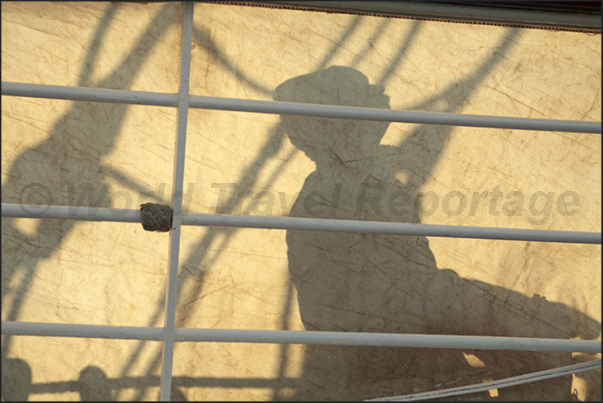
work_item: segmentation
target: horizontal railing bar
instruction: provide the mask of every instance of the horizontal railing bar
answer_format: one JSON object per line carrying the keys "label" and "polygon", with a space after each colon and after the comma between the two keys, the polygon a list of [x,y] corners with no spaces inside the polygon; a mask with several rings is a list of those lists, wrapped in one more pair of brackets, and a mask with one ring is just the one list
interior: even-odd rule
{"label": "horizontal railing bar", "polygon": [[[506,337],[445,335],[338,332],[233,329],[194,329],[176,328],[175,342],[216,342],[333,345],[399,347],[465,349],[492,350],[530,351],[601,353],[601,341]],[[57,324],[30,322],[2,322],[2,335],[100,338],[152,340],[161,342],[164,329],[160,328],[67,324]]]}
{"label": "horizontal railing bar", "polygon": [[140,210],[93,207],[65,206],[35,205],[1,203],[1,217],[26,218],[70,219],[85,221],[129,222],[132,223],[142,223],[141,213]]}
{"label": "horizontal railing bar", "polygon": [[399,235],[489,239],[528,241],[601,244],[601,233],[570,231],[561,231],[464,226],[366,221],[282,217],[221,215],[213,214],[190,213],[183,217],[183,225],[223,226],[234,227],[297,230],[341,232],[373,233]]}
{"label": "horizontal railing bar", "polygon": [[105,102],[127,104],[157,106],[176,107],[178,103],[178,95],[169,93],[117,90],[98,88],[75,87],[65,86],[22,83],[8,82],[1,82],[1,92],[3,96],[14,96],[79,101],[96,102]]}
{"label": "horizontal railing bar", "polygon": [[[342,106],[296,103],[199,96],[191,96],[189,98],[189,107],[193,108],[256,113],[280,114],[396,122],[491,128],[561,132],[601,133],[601,122],[595,122],[491,116],[432,112],[412,111]],[[103,89],[7,82],[2,82],[2,95],[98,102],[110,102],[132,104],[176,107],[178,100],[177,94]]]}
{"label": "horizontal railing bar", "polygon": [[[524,241],[601,244],[601,233],[587,232],[482,227],[388,222],[364,221],[286,217],[222,215],[218,214],[184,213],[182,217],[182,225],[236,227],[247,228],[322,231],[339,232],[372,233],[399,235],[466,238]],[[88,221],[141,222],[140,210],[96,208],[68,206],[42,206],[9,204],[3,203],[1,207],[2,217],[73,219]]]}
{"label": "horizontal railing bar", "polygon": [[601,341],[526,338],[510,337],[476,336],[372,333],[346,332],[264,330],[214,329],[182,329],[177,330],[177,341],[182,342],[234,342],[257,343],[300,344],[333,345],[398,347],[497,350],[528,351],[571,352],[597,353],[601,352]]}
{"label": "horizontal railing bar", "polygon": [[404,123],[446,125],[469,127],[492,128],[560,132],[601,133],[601,122],[593,122],[543,119],[508,117],[432,112],[394,110],[373,108],[280,102],[211,97],[191,96],[190,107],[195,108],[246,112],[279,114],[366,120],[372,120]]}
{"label": "horizontal railing bar", "polygon": [[2,321],[1,326],[2,335],[38,336],[49,337],[101,338],[110,339],[144,340],[155,341],[163,341],[164,328],[121,326],[99,325],[69,324],[26,322]]}

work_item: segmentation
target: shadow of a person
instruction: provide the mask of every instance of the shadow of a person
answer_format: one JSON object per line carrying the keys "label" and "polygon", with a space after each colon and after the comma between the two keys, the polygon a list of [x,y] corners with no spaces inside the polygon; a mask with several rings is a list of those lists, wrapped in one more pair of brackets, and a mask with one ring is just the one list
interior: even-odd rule
{"label": "shadow of a person", "polygon": [[[288,261],[291,278],[296,289],[301,318],[306,330],[325,331],[478,335],[558,338],[578,337],[577,321],[587,325],[580,328],[580,336],[591,339],[598,335],[600,323],[561,304],[548,302],[541,298],[529,298],[516,292],[479,281],[461,278],[451,269],[439,269],[426,237],[289,230],[287,234]],[[412,155],[414,149],[404,143],[397,147],[379,144],[390,123],[386,122],[281,115],[281,120],[285,131],[294,146],[303,151],[316,165],[316,170],[308,175],[289,216],[419,223],[419,204],[415,195],[420,184],[401,181],[396,175],[410,169],[428,176],[443,148],[451,128],[441,126],[427,130],[422,134],[437,137],[440,148],[426,151],[432,156],[424,161]],[[444,384],[480,383],[488,377],[497,379],[534,371],[548,369],[571,363],[571,354],[492,351],[433,349],[315,346],[307,346],[302,378],[294,399],[353,400],[433,390]],[[367,77],[353,68],[335,66],[291,79],[275,89],[274,99],[278,101],[383,108],[389,108],[389,99],[382,86],[370,85]],[[515,387],[511,396],[503,389],[500,396],[531,400],[569,398],[571,394],[571,376],[542,382],[535,388]],[[480,362],[466,358],[470,353]]]}

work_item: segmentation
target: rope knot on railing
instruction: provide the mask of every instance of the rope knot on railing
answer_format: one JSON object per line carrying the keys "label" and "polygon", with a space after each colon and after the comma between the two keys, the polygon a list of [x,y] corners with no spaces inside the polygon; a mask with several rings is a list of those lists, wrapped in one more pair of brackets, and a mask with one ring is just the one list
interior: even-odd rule
{"label": "rope knot on railing", "polygon": [[145,203],[140,206],[141,208],[142,225],[144,230],[148,231],[167,232],[171,229],[172,223],[172,210],[170,206],[161,204],[151,203]]}

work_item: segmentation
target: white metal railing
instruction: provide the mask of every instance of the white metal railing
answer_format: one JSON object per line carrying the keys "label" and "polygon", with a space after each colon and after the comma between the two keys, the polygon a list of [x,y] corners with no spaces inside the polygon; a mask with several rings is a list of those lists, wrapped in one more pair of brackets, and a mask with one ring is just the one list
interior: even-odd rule
{"label": "white metal railing", "polygon": [[178,285],[178,273],[182,209],[183,187],[186,137],[189,105],[191,57],[193,24],[194,2],[184,2],[184,10],[181,36],[180,80],[178,97],[177,130],[174,159],[172,205],[173,214],[170,235],[169,263],[168,280],[166,284],[166,312],[163,343],[162,368],[160,383],[160,400],[169,401],[171,389],[175,333],[176,312]]}
{"label": "white metal railing", "polygon": [[[601,352],[601,345],[600,341],[509,337],[448,335],[400,334],[357,332],[301,331],[227,329],[194,329],[181,328],[175,329],[173,340],[177,342],[223,342],[246,343],[297,344],[399,347],[492,350],[589,353],[595,354]],[[164,336],[164,328],[97,325],[60,324],[26,322],[14,322],[4,321],[2,325],[2,334],[55,337],[79,337],[117,339],[133,339],[155,341],[162,341]]]}
{"label": "white metal railing", "polygon": [[[601,233],[573,231],[563,231],[505,228],[425,224],[369,221],[260,216],[192,213],[181,214],[181,225],[212,226],[293,230],[374,233],[396,235],[468,238],[523,241],[601,244]],[[142,223],[140,210],[40,205],[23,205],[3,203],[1,207],[2,216],[18,218],[39,218],[72,219],[87,221],[102,221]]]}
{"label": "white metal railing", "polygon": [[[226,226],[350,232],[365,232],[410,235],[601,244],[601,233],[474,227],[278,217],[212,215],[208,214],[182,214],[182,195],[188,108],[197,108],[259,113],[284,114],[413,123],[564,132],[601,133],[601,123],[576,121],[471,115],[334,106],[209,97],[189,95],[189,83],[194,2],[184,2],[179,93],[175,94],[2,82],[1,89],[2,96],[18,96],[69,100],[178,107],[178,120],[174,162],[173,221],[170,235],[169,266],[166,297],[166,324],[161,328],[10,322],[2,322],[2,335],[15,335],[108,338],[163,341],[163,354],[160,387],[160,400],[169,401],[172,376],[174,342],[208,342],[285,343],[446,348],[601,353],[600,341],[442,335],[390,334],[333,332],[202,329],[176,329],[175,319],[180,231],[182,225]],[[26,206],[2,204],[2,217],[55,218],[100,221],[141,222],[140,211],[60,206]]]}
{"label": "white metal railing", "polygon": [[[601,122],[595,122],[526,118],[491,116],[434,112],[411,111],[358,107],[296,103],[199,96],[189,95],[189,108],[195,108],[256,113],[296,115],[409,123],[524,130],[590,133],[601,133]],[[102,102],[173,107],[178,106],[178,96],[174,94],[152,92],[130,91],[48,85],[7,82],[2,82],[2,95],[70,100],[77,101]]]}

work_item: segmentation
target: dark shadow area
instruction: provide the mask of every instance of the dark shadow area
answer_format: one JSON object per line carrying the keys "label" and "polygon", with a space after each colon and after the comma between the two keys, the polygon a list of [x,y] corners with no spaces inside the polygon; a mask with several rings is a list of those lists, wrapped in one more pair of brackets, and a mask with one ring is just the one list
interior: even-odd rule
{"label": "dark shadow area", "polygon": [[[80,395],[81,401],[115,401],[117,391],[127,389],[134,389],[144,387],[158,387],[160,383],[160,376],[109,378],[103,370],[96,366],[87,366],[81,371],[76,381],[41,383],[32,384],[31,369],[25,361],[18,359],[7,359],[2,362],[2,400],[7,401],[27,401],[30,396],[38,394],[76,392]],[[229,380],[181,377],[174,377],[171,392],[171,401],[187,401],[179,387],[202,386],[220,386],[229,384]],[[246,384],[250,387],[262,387],[265,383],[251,380]]]}
{"label": "dark shadow area", "polygon": [[[600,332],[600,324],[593,319],[564,305],[538,297],[530,298],[514,291],[479,281],[459,277],[454,270],[438,268],[426,237],[302,231],[287,232],[289,268],[297,293],[300,312],[306,330],[327,331],[434,334],[595,339]],[[316,163],[316,170],[307,177],[289,215],[299,217],[420,223],[417,192],[429,177],[448,141],[452,128],[447,126],[423,125],[415,128],[398,147],[379,144],[390,123],[384,122],[291,116],[283,115],[281,119],[286,133],[293,144]],[[483,362],[484,368],[473,368],[460,350],[438,349],[308,346],[303,373],[294,400],[357,400],[432,390],[438,382],[442,388],[482,382],[487,376],[496,379],[573,364],[571,354],[465,350]],[[371,85],[365,76],[352,67],[334,67],[290,79],[279,86],[273,95],[276,101],[384,108],[390,107],[382,85]],[[455,83],[421,107],[429,111],[437,101],[441,112],[456,112],[466,103],[474,90],[510,48],[520,31],[511,30],[491,56],[464,79]],[[540,382],[537,387],[529,384],[500,390],[498,400],[567,400],[571,398],[571,376]],[[401,171],[406,176],[404,181],[396,178]]]}
{"label": "dark shadow area", "polygon": [[2,357],[1,362],[1,378],[2,386],[0,389],[3,402],[4,401],[26,401],[31,391],[32,374],[31,367],[24,360],[18,359],[10,359]]}
{"label": "dark shadow area", "polygon": [[[116,378],[109,378],[103,369],[92,365],[88,366],[81,370],[76,380],[41,383],[32,384],[31,369],[25,361],[18,359],[3,360],[2,369],[3,384],[2,393],[2,399],[6,401],[26,401],[29,397],[39,394],[57,394],[69,392],[78,392],[82,401],[116,401],[117,391],[146,389],[160,386],[160,376],[155,375],[135,376],[127,376]],[[271,379],[250,377],[240,378],[173,376],[170,401],[183,401],[187,400],[182,390],[188,388],[225,388],[244,389],[253,388],[262,389],[275,387],[276,382],[283,387],[296,388],[298,380],[294,378]]]}
{"label": "dark shadow area", "polygon": [[111,393],[111,386],[109,381],[103,370],[95,366],[88,366],[81,371],[78,380],[74,382],[75,389],[80,395],[82,401],[114,401],[113,397]]}

